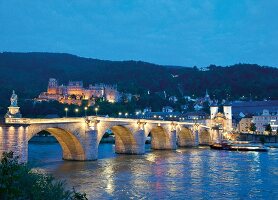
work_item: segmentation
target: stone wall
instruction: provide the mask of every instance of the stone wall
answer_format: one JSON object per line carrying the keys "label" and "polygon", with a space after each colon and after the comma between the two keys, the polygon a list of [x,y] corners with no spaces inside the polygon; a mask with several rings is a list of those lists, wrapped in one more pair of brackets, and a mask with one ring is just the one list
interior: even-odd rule
{"label": "stone wall", "polygon": [[239,139],[241,141],[245,141],[256,142],[260,143],[261,142],[261,138],[264,138],[266,144],[267,143],[277,143],[278,141],[278,136],[273,136],[263,135],[249,134],[245,134],[241,133]]}

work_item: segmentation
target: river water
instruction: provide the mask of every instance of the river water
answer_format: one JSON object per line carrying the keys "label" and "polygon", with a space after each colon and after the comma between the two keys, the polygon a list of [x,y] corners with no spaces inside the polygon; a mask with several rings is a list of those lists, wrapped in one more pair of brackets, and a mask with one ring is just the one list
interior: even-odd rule
{"label": "river water", "polygon": [[278,149],[271,149],[268,153],[248,152],[235,152],[211,150],[208,148],[196,148],[180,149],[173,151],[152,151],[149,145],[146,146],[146,155],[119,155],[114,153],[114,145],[110,144],[101,144],[99,148],[99,160],[87,162],[67,161],[62,161],[62,151],[59,144],[29,144],[29,158],[34,168],[53,174],[56,178],[67,181],[68,187],[74,186],[78,191],[85,192],[90,199],[278,199]]}

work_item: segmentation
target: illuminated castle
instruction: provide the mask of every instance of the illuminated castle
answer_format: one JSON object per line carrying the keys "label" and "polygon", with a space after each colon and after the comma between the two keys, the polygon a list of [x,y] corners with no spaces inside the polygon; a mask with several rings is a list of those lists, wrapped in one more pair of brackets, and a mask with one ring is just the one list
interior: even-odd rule
{"label": "illuminated castle", "polygon": [[62,103],[73,104],[81,105],[82,104],[82,100],[87,100],[89,101],[89,105],[93,103],[96,98],[103,98],[109,102],[113,103],[115,102],[119,102],[121,98],[122,94],[117,90],[117,85],[107,85],[102,83],[93,85],[91,83],[88,88],[84,88],[83,83],[82,81],[70,81],[67,86],[62,84],[63,85],[59,85],[57,80],[53,78],[50,78],[48,84],[47,92],[42,92],[36,100],[37,101],[43,101],[54,100],[58,101]]}

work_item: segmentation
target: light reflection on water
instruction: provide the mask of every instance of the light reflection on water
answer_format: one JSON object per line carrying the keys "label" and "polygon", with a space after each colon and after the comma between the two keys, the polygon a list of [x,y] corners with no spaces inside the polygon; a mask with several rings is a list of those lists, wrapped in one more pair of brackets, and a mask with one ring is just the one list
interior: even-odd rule
{"label": "light reflection on water", "polygon": [[189,149],[179,149],[176,151],[151,151],[148,144],[145,155],[118,155],[114,153],[114,145],[108,144],[101,144],[99,151],[99,160],[88,162],[61,161],[62,153],[59,144],[37,145],[39,144],[29,144],[29,159],[37,169],[42,169],[47,172],[52,173],[57,178],[66,180],[70,188],[73,186],[79,191],[86,192],[90,199],[182,199],[278,199],[278,150],[271,150],[267,153],[245,152],[235,152],[211,150],[207,148]]}

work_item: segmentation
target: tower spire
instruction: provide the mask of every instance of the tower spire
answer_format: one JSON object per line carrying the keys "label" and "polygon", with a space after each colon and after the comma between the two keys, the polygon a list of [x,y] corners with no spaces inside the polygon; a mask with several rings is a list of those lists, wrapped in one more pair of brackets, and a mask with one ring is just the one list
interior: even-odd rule
{"label": "tower spire", "polygon": [[208,90],[206,88],[206,93],[205,97],[209,97]]}

